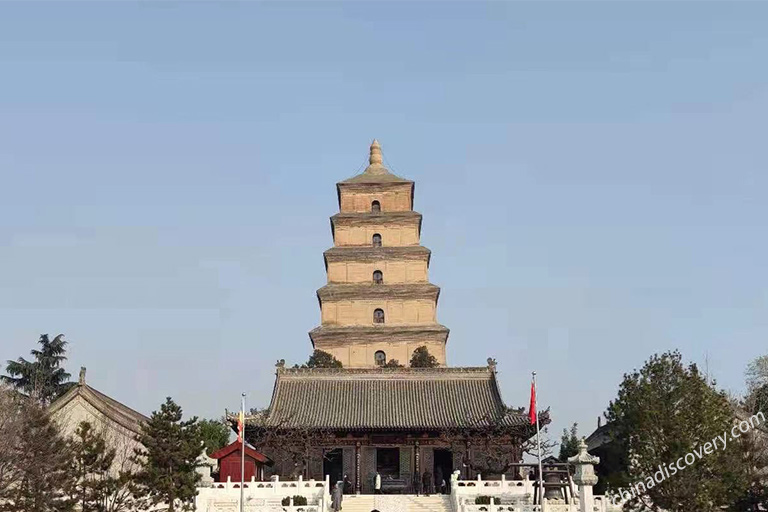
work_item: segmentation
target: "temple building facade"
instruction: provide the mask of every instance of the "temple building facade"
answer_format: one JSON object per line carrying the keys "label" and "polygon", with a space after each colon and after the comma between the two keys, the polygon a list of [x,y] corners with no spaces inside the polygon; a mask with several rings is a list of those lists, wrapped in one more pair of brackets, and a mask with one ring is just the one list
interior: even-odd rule
{"label": "temple building facade", "polygon": [[[370,148],[369,166],[362,173],[337,184],[339,212],[330,219],[334,246],[324,253],[328,284],[317,291],[321,314],[320,325],[309,333],[313,347],[331,354],[341,362],[344,368],[288,368],[279,360],[270,407],[246,417],[246,441],[275,460],[274,471],[286,477],[300,473],[305,478],[340,480],[346,475],[357,492],[372,492],[376,474],[380,475],[384,491],[413,492],[426,473],[427,477],[448,482],[455,469],[472,478],[474,462],[496,457],[504,450],[510,462],[522,462],[522,444],[536,432],[522,409],[514,410],[504,405],[498,385],[495,359],[482,367],[447,367],[446,348],[449,330],[437,321],[437,306],[440,288],[429,282],[430,251],[420,244],[422,215],[414,211],[414,182],[395,175],[383,166],[380,144],[374,140]],[[418,347],[426,347],[439,364],[432,368],[408,368],[412,354]],[[493,451],[477,442],[498,441]],[[508,472],[510,464],[497,464],[499,474]]]}

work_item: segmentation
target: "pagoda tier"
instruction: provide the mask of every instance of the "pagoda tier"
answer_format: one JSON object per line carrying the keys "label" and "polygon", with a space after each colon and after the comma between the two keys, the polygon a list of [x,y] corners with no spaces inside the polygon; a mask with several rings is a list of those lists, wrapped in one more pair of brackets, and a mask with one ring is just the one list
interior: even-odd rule
{"label": "pagoda tier", "polygon": [[449,332],[448,328],[439,324],[427,325],[381,325],[359,326],[320,326],[309,332],[314,348],[330,353],[342,361],[345,367],[354,368],[375,367],[369,361],[376,361],[376,352],[387,349],[387,360],[395,360],[407,366],[413,352],[417,347],[426,346],[430,353],[436,357],[438,361],[445,361],[445,347]]}
{"label": "pagoda tier", "polygon": [[436,314],[440,288],[428,282],[428,269],[431,252],[420,244],[422,215],[413,210],[414,183],[393,174],[383,165],[380,146],[375,140],[370,149],[370,164],[363,173],[337,184],[340,212],[330,218],[334,247],[324,252],[328,284],[317,291],[321,312],[321,325],[309,333],[314,347],[332,354],[346,367],[374,367],[395,359],[407,365],[415,348],[424,346],[444,365],[448,329],[438,323]]}

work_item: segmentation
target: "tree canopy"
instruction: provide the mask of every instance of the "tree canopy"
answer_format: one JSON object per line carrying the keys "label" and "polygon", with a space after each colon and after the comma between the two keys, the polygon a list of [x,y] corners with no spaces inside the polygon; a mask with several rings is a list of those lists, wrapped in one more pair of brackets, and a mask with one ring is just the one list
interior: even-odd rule
{"label": "tree canopy", "polygon": [[431,354],[429,352],[426,346],[421,346],[414,350],[414,351],[410,361],[410,367],[415,368],[431,368],[438,367],[439,363],[435,357]]}
{"label": "tree canopy", "polygon": [[44,405],[49,404],[69,388],[68,380],[72,376],[61,366],[66,360],[66,348],[67,342],[63,339],[65,335],[61,334],[50,340],[48,334],[43,334],[38,341],[40,348],[31,350],[32,360],[30,361],[20,356],[16,361],[7,361],[6,369],[7,375],[0,376],[2,380],[16,389]]}
{"label": "tree canopy", "polygon": [[146,498],[152,505],[167,504],[169,512],[176,510],[178,505],[183,510],[194,510],[194,499],[200,475],[196,470],[198,459],[202,452],[202,438],[196,416],[183,422],[181,409],[169,396],[159,410],[152,413],[150,420],[142,426],[142,432],[136,439],[142,446],[135,449],[134,461],[142,466],[134,477],[135,489],[138,496]]}
{"label": "tree canopy", "polygon": [[701,453],[702,446],[731,428],[735,419],[727,397],[702,375],[695,364],[684,366],[680,352],[675,351],[652,356],[642,368],[624,376],[617,398],[610,403],[606,417],[611,423],[611,434],[628,464],[625,473],[612,475],[611,490],[641,482],[644,489],[632,502],[634,506],[653,504],[654,510],[663,509],[672,512],[714,512],[730,505],[744,484],[741,480],[741,469],[733,458],[738,453],[735,447],[715,451],[700,458],[672,476],[658,483],[653,477],[660,469],[697,450]]}
{"label": "tree canopy", "polygon": [[342,363],[331,354],[327,352],[317,349],[316,348],[309,358],[307,362],[300,366],[295,364],[293,368],[341,368],[343,367]]}
{"label": "tree canopy", "polygon": [[574,423],[569,430],[564,428],[561,438],[558,458],[560,462],[567,462],[567,459],[579,453],[578,447],[580,440],[578,436],[578,428],[577,423]]}
{"label": "tree canopy", "polygon": [[79,512],[105,512],[107,503],[120,485],[118,477],[110,473],[111,468],[117,451],[113,448],[108,448],[106,440],[102,432],[97,432],[89,422],[83,421],[78,425],[71,443],[73,455],[73,475],[75,479],[74,497],[75,497]]}
{"label": "tree canopy", "polygon": [[210,455],[216,451],[228,445],[232,431],[224,419],[204,419],[199,422],[200,432],[205,448],[206,454]]}
{"label": "tree canopy", "polygon": [[[37,403],[28,399],[13,404],[13,413],[19,420],[17,435],[11,439],[3,439],[3,459],[8,458],[0,478],[3,484],[0,488],[0,512],[69,512],[74,510],[75,476],[72,470],[72,453],[67,440],[63,439],[56,424],[52,422],[45,410]],[[0,437],[4,438],[9,432],[2,431]]]}

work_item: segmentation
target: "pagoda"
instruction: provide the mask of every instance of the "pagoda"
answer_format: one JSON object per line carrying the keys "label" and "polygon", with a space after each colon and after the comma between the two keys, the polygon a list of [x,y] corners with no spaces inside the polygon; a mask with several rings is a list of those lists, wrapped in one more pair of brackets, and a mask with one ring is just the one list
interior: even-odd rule
{"label": "pagoda", "polygon": [[[356,492],[372,492],[376,473],[386,492],[414,492],[424,477],[448,481],[456,469],[472,478],[474,463],[507,454],[506,464],[496,464],[498,471],[484,471],[484,475],[511,472],[512,463],[522,462],[524,442],[536,433],[522,409],[512,410],[503,403],[496,375],[496,361],[492,359],[483,367],[450,367],[446,365],[447,328],[437,322],[436,311],[440,289],[427,279],[431,252],[420,244],[422,216],[413,210],[414,182],[392,174],[383,164],[380,144],[375,139],[370,147],[369,165],[362,173],[337,184],[339,212],[330,218],[334,246],[324,253],[328,284],[317,291],[322,324],[308,333],[314,348],[330,353],[342,363],[342,368],[286,368],[283,360],[278,361],[274,389],[269,407],[246,416],[245,439],[276,462],[272,470],[284,477],[297,476],[319,480],[328,475],[333,483],[347,477]],[[439,364],[431,368],[407,368],[414,350],[425,346]],[[541,423],[549,421],[545,412]],[[229,419],[236,426],[235,415]]]}
{"label": "pagoda", "polygon": [[309,333],[314,348],[330,353],[347,368],[369,368],[383,365],[391,359],[407,364],[416,348],[425,346],[441,365],[446,365],[445,347],[450,330],[437,322],[436,313],[440,288],[429,282],[428,273],[431,251],[420,244],[422,216],[413,210],[414,182],[394,175],[383,164],[380,144],[375,139],[370,148],[369,166],[362,173],[337,184],[339,212],[330,218],[334,246],[324,253],[328,284],[316,291],[321,311],[321,325]]}

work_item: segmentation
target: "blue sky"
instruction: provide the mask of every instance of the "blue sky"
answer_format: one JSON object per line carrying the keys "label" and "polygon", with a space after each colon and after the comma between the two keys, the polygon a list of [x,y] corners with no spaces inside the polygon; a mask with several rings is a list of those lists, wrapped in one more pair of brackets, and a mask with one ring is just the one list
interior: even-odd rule
{"label": "blue sky", "polygon": [[424,214],[423,244],[432,249],[431,280],[443,288],[437,317],[451,329],[448,350],[451,365],[484,365],[488,356],[497,358],[505,401],[526,406],[531,370],[539,371],[541,403],[553,407],[553,436],[573,421],[589,434],[623,376],[655,352],[679,348],[686,359],[706,365],[722,387],[739,394],[745,365],[768,348],[766,119],[768,115],[768,4],[761,2],[575,2],[411,3],[107,2],[0,2],[0,332],[1,360],[27,354],[41,332],[64,333],[71,342],[70,372],[85,365],[91,385],[147,414],[170,394],[190,413],[210,417],[235,408],[244,389],[252,406],[268,405],[276,360],[304,361],[311,351],[307,332],[320,322],[315,290],[325,283],[322,252],[332,244],[328,219],[337,209],[334,183],[360,171],[372,138],[379,138],[390,168],[416,182],[416,209]]}

